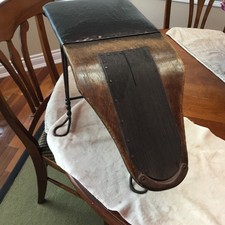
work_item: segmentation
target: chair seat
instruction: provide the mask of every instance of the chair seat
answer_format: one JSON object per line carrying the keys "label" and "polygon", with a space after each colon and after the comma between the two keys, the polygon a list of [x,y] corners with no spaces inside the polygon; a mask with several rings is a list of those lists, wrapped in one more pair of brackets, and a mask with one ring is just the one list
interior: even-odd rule
{"label": "chair seat", "polygon": [[40,137],[38,141],[40,148],[41,155],[49,159],[50,160],[55,162],[55,159],[53,154],[48,145],[47,140],[47,134],[44,130]]}

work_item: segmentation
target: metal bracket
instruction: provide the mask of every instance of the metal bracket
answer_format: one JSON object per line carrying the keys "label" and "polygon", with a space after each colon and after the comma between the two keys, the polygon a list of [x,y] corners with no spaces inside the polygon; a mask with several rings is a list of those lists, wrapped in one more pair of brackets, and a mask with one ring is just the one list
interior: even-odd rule
{"label": "metal bracket", "polygon": [[[69,132],[71,124],[71,117],[72,113],[71,110],[71,100],[74,100],[79,99],[84,97],[82,96],[70,97],[69,88],[68,68],[68,65],[67,58],[64,52],[63,47],[61,44],[61,53],[62,57],[63,73],[64,79],[65,97],[65,102],[67,113],[67,117],[62,124],[59,125],[54,128],[53,132],[55,136],[66,136]],[[67,123],[68,122],[67,130],[63,133],[61,134],[57,134],[57,130]]]}

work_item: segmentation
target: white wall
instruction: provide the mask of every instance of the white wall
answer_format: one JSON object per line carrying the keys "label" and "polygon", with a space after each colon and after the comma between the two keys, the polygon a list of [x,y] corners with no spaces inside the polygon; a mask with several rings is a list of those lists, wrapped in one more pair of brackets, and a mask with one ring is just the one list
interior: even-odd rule
{"label": "white wall", "polygon": [[[158,29],[159,29],[163,27],[163,23],[164,7],[165,1],[163,0],[129,0],[155,25]],[[181,26],[185,27],[187,24],[188,9],[188,5],[185,3],[173,2],[172,4],[171,25],[169,26]],[[211,11],[205,28],[223,30],[223,29],[225,25],[225,12],[221,10],[221,9],[217,7],[213,7]]]}

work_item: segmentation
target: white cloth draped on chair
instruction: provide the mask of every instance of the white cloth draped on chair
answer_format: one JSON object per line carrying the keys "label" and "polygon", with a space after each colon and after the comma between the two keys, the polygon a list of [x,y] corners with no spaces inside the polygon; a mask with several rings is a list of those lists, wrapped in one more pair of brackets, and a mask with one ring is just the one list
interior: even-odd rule
{"label": "white cloth draped on chair", "polygon": [[[66,171],[74,177],[91,193],[108,208],[112,210],[117,211],[130,223],[134,225],[158,224],[185,225],[197,225],[202,224],[207,225],[220,224],[224,224],[225,220],[225,213],[224,209],[225,201],[225,142],[215,136],[207,129],[196,125],[185,118],[185,126],[187,143],[189,160],[189,170],[187,176],[181,184],[174,188],[166,191],[158,192],[149,191],[143,195],[136,194],[131,191],[128,184],[129,176],[121,157],[113,141],[108,132],[94,111],[85,100],[81,100],[72,107],[72,124],[71,129],[68,135],[64,137],[55,137],[53,134],[54,127],[62,122],[65,117],[62,110],[64,107],[63,101],[59,105],[60,98],[64,99],[62,92],[63,90],[62,77],[57,85],[53,94],[53,99],[58,101],[50,101],[47,111],[46,120],[46,125],[48,129],[48,142],[49,146],[53,151],[57,163]],[[65,126],[59,129],[63,130],[67,128]],[[60,113],[56,113],[59,109]]]}

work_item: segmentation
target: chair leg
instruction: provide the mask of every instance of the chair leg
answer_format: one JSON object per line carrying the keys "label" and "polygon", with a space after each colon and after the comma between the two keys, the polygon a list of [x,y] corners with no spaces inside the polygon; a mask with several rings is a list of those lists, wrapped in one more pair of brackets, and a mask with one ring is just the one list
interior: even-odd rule
{"label": "chair leg", "polygon": [[37,177],[38,193],[38,203],[40,204],[44,202],[45,200],[45,196],[47,188],[47,172],[46,175],[42,173],[43,174],[39,175],[37,173]]}
{"label": "chair leg", "polygon": [[44,202],[45,200],[45,196],[47,188],[47,168],[41,157],[39,159],[39,156],[37,160],[37,158],[32,159],[34,166],[36,174],[37,181],[38,193],[38,203],[40,204]]}

